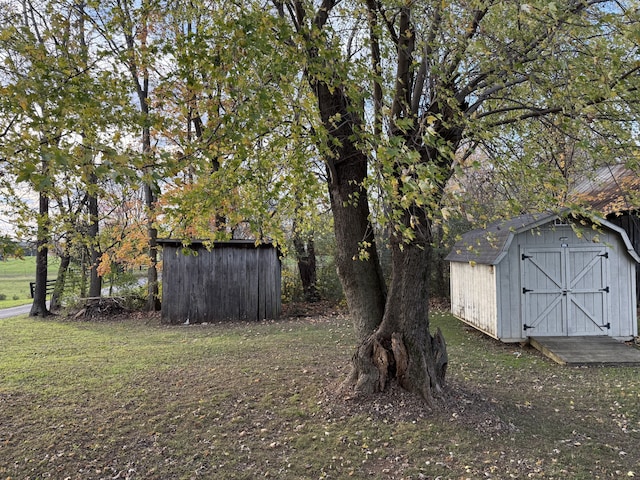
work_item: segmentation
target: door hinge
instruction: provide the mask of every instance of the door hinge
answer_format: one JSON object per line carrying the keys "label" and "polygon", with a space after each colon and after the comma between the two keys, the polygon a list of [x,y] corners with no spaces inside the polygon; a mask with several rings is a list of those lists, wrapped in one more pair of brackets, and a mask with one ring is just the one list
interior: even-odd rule
{"label": "door hinge", "polygon": [[611,328],[611,324],[609,323],[603,325],[599,325],[599,327],[607,327],[605,328],[609,329]]}
{"label": "door hinge", "polygon": [[535,328],[534,326],[530,326],[526,324],[523,325],[523,330],[528,331],[526,330]]}
{"label": "door hinge", "polygon": [[610,292],[610,290],[609,286],[606,287],[599,290],[600,291],[608,293]]}
{"label": "door hinge", "polygon": [[529,292],[530,292],[534,291],[532,289],[528,289],[524,287],[522,289],[522,293],[525,294]]}
{"label": "door hinge", "polygon": [[609,258],[608,252],[604,252],[606,253],[600,254],[597,256],[603,257],[607,259]]}
{"label": "door hinge", "polygon": [[524,260],[528,258],[533,258],[533,256],[529,255],[525,255],[523,252],[522,256],[522,260]]}

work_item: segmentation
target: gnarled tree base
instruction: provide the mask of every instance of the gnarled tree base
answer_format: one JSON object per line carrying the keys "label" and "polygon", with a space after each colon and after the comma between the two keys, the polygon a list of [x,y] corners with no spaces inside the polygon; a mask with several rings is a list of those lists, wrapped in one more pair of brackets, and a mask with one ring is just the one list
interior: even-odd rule
{"label": "gnarled tree base", "polygon": [[400,332],[394,332],[387,339],[375,333],[361,344],[354,355],[352,369],[349,376],[340,387],[342,392],[349,392],[357,396],[368,395],[384,391],[393,381],[407,391],[417,394],[432,406],[434,397],[439,396],[445,387],[445,380],[448,363],[448,356],[444,337],[439,327],[435,335],[428,335],[424,345],[418,345],[410,340],[406,340]]}

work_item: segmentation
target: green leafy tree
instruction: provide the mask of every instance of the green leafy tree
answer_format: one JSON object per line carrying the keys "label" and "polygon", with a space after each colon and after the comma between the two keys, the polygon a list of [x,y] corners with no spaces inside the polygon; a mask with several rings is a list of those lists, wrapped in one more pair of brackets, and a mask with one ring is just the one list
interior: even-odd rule
{"label": "green leafy tree", "polygon": [[3,72],[3,86],[5,99],[3,103],[3,159],[12,178],[19,182],[26,182],[38,194],[37,234],[36,285],[31,315],[47,315],[48,311],[45,303],[46,289],[47,261],[51,228],[49,203],[55,186],[54,176],[57,166],[67,162],[63,144],[64,137],[71,131],[71,122],[77,118],[69,107],[83,89],[78,80],[78,71],[70,55],[74,40],[65,26],[65,18],[55,13],[52,4],[45,4],[44,11],[29,2],[8,2],[4,11],[4,26],[0,35],[5,62]]}
{"label": "green leafy tree", "polygon": [[159,83],[154,101],[164,118],[162,133],[173,152],[173,175],[169,178],[161,202],[166,231],[177,237],[220,240],[241,236],[286,245],[283,227],[297,211],[301,218],[307,215],[312,205],[307,199],[317,196],[320,185],[318,176],[310,171],[314,157],[310,132],[312,125],[299,104],[308,96],[308,88],[298,74],[298,65],[285,56],[273,42],[274,28],[282,26],[277,19],[267,15],[254,4],[239,5],[233,2],[190,2],[179,6],[167,17],[166,38],[161,50],[174,61],[165,68],[163,81]]}
{"label": "green leafy tree", "polygon": [[22,258],[24,254],[24,249],[20,245],[20,244],[7,235],[0,235],[0,259],[5,261],[10,258]]}
{"label": "green leafy tree", "polygon": [[[60,233],[72,233],[80,224],[79,218],[86,215],[91,225],[97,226],[97,204],[100,193],[99,179],[112,171],[107,164],[111,154],[105,143],[112,143],[119,110],[127,107],[119,100],[123,97],[118,87],[117,73],[105,67],[103,52],[88,40],[93,37],[85,26],[84,4],[53,1],[35,3],[9,1],[4,3],[2,28],[0,32],[0,53],[4,61],[1,72],[3,93],[0,105],[2,112],[1,160],[6,171],[2,181],[14,204],[23,224],[35,223],[38,248],[37,255],[36,284],[31,315],[49,314],[46,304],[47,257],[53,241]],[[93,251],[98,250],[95,232],[82,238],[82,242]],[[38,209],[34,214],[34,198],[20,197],[22,186],[37,194]],[[99,290],[99,278],[94,274],[93,291]],[[93,263],[92,271],[97,273],[97,263]],[[76,234],[72,241],[79,241]]]}
{"label": "green leafy tree", "polygon": [[[351,375],[345,385],[363,394],[380,390],[392,379],[429,401],[443,389],[448,355],[441,335],[430,332],[428,311],[430,258],[432,253],[434,224],[441,222],[440,211],[445,185],[459,164],[482,146],[497,146],[505,139],[529,149],[545,135],[539,125],[551,126],[554,131],[587,141],[595,132],[609,143],[609,152],[632,143],[631,133],[637,117],[638,61],[638,7],[636,2],[581,1],[543,2],[374,1],[358,2],[326,0],[319,2],[273,1],[274,9],[294,27],[297,51],[305,54],[305,74],[316,97],[322,128],[319,147],[331,176],[328,180],[338,249],[337,266],[360,342]],[[384,220],[390,232],[391,278],[387,289],[380,272],[368,201],[374,193],[384,206]],[[536,176],[538,161],[510,166]]]}
{"label": "green leafy tree", "polygon": [[163,11],[166,7],[171,12],[170,6],[145,0],[141,2],[127,1],[106,1],[93,4],[87,11],[88,18],[100,34],[101,38],[113,59],[127,73],[129,89],[137,104],[138,114],[131,119],[139,133],[139,148],[132,150],[133,163],[122,172],[132,182],[137,175],[144,191],[147,214],[148,258],[147,273],[147,309],[153,311],[160,308],[158,277],[158,258],[156,212],[158,197],[160,192],[159,179],[163,178],[164,172],[155,148],[153,128],[158,119],[153,115],[152,98],[153,83],[157,80],[157,63],[159,36],[158,31],[162,25]]}

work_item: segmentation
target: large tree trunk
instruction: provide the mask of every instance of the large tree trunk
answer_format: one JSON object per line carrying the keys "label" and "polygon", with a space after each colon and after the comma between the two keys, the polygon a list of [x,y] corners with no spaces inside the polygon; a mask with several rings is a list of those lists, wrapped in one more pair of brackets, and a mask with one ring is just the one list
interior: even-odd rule
{"label": "large tree trunk", "polygon": [[[330,89],[324,82],[315,82],[314,87],[318,100],[322,120],[329,134],[329,140],[325,148],[325,160],[328,172],[328,188],[333,216],[336,241],[336,258],[337,272],[343,288],[358,339],[367,338],[379,325],[384,314],[384,307],[386,296],[386,288],[377,252],[373,227],[371,223],[367,192],[363,182],[367,176],[367,156],[353,143],[355,136],[354,130],[360,123],[341,88]],[[337,127],[333,122],[334,117],[344,119]]]}
{"label": "large tree trunk", "polygon": [[[33,303],[29,315],[45,317],[50,314],[46,304],[46,286],[48,266],[49,221],[49,198],[45,192],[39,192],[39,211],[37,233],[37,242],[35,284]],[[44,171],[47,172],[47,166],[43,160]]]}
{"label": "large tree trunk", "polygon": [[[157,269],[158,261],[158,248],[157,244],[158,232],[155,226],[155,213],[157,198],[156,192],[157,186],[151,171],[153,167],[146,167],[145,172],[148,178],[144,185],[144,191],[147,214],[148,252],[149,262],[147,274],[147,298],[146,307],[148,311],[158,311],[161,307],[159,295],[158,273]],[[145,65],[142,69],[142,85],[138,84],[138,94],[140,101],[140,108],[147,123],[150,115],[149,98],[150,85],[148,69]],[[143,155],[150,160],[152,152],[151,143],[151,130],[149,125],[145,123],[142,134]],[[143,20],[141,45],[146,48],[147,43],[147,18]]]}
{"label": "large tree trunk", "polygon": [[[99,222],[98,199],[95,194],[88,195],[88,211],[90,221],[88,231],[90,259],[90,270],[89,297],[100,297],[102,288],[102,278],[98,272],[98,268],[101,256],[99,242]],[[97,176],[93,172],[90,177],[90,185],[97,185]]]}
{"label": "large tree trunk", "polygon": [[[321,119],[327,135],[324,144],[319,146],[327,168],[327,183],[333,215],[336,244],[336,266],[353,322],[356,334],[359,339],[367,338],[379,325],[383,317],[386,294],[386,288],[378,256],[368,202],[367,192],[364,184],[367,174],[368,157],[356,144],[358,136],[357,131],[362,124],[363,106],[353,106],[339,81],[334,85],[326,81],[334,68],[320,57],[316,37],[305,32],[303,36],[306,42],[305,48],[309,65],[305,73],[317,100]],[[285,9],[290,13],[295,28],[301,33],[307,30],[302,26],[308,15],[302,2],[295,2],[287,9],[284,2],[274,0],[274,5],[281,16],[285,17]],[[325,1],[312,20],[314,29],[322,30],[335,3],[331,1]]]}
{"label": "large tree trunk", "polygon": [[392,239],[392,273],[383,321],[375,332],[361,343],[354,357],[355,377],[355,392],[366,394],[384,390],[390,381],[395,381],[406,390],[417,393],[430,404],[434,396],[441,392],[444,386],[448,359],[444,339],[440,331],[432,336],[429,326],[429,276],[432,248],[429,241],[401,244],[399,240]]}
{"label": "large tree trunk", "polygon": [[[442,389],[448,361],[444,340],[440,331],[433,337],[429,329],[428,304],[429,259],[432,248],[428,217],[425,211],[417,209],[398,221],[405,227],[413,229],[413,219],[419,217],[423,235],[405,244],[402,238],[391,235],[392,273],[388,294],[378,258],[365,183],[368,176],[368,154],[365,150],[367,142],[360,142],[365,108],[350,101],[347,89],[339,78],[332,79],[333,68],[320,58],[314,38],[309,36],[307,48],[309,67],[306,72],[317,99],[321,120],[326,132],[326,141],[321,150],[328,172],[327,179],[336,239],[336,260],[339,277],[343,287],[359,343],[350,377],[342,384],[358,394],[367,394],[383,390],[391,380],[397,381],[403,388],[421,395],[428,402]],[[418,116],[408,111],[411,102],[413,35],[403,35],[411,31],[410,8],[408,4],[400,10],[398,49],[396,84],[391,114],[392,128],[395,121],[409,118],[415,123]],[[336,1],[328,0],[323,2],[313,19],[313,26],[321,32]],[[411,148],[422,149],[421,130],[415,126],[416,136],[404,135],[402,129],[392,129],[391,135],[401,135]],[[377,47],[376,13],[379,4],[369,1],[372,46]],[[374,81],[376,112],[375,129],[378,134],[382,132],[380,94]],[[300,27],[306,14],[301,2],[296,4],[294,24]],[[373,48],[373,65],[377,71],[380,66],[379,50]],[[275,2],[280,12],[284,12],[283,3]],[[399,180],[403,172],[393,172]],[[424,160],[432,161],[428,154]]]}
{"label": "large tree trunk", "polygon": [[154,225],[155,217],[154,213],[156,200],[152,185],[146,183],[144,187],[148,218],[147,221],[148,243],[148,250],[149,264],[147,272],[147,300],[146,307],[148,311],[156,311],[160,310],[159,290],[157,266],[158,262],[157,231]]}
{"label": "large tree trunk", "polygon": [[67,274],[71,259],[71,257],[66,248],[61,257],[55,284],[51,297],[50,306],[50,310],[54,311],[61,306],[61,300],[63,293]]}
{"label": "large tree trunk", "polygon": [[147,220],[148,250],[147,293],[146,308],[150,311],[156,311],[160,309],[159,289],[157,268],[158,262],[157,230],[154,225],[157,196],[157,185],[153,177],[153,166],[152,157],[149,96],[150,90],[150,74],[148,65],[144,63],[137,63],[138,51],[146,52],[148,47],[149,19],[153,2],[142,0],[140,9],[143,13],[138,25],[131,16],[131,5],[125,1],[122,12],[123,16],[121,25],[127,45],[127,50],[130,56],[127,63],[139,102],[140,112],[143,120],[141,141],[142,145],[142,153],[145,160],[143,168],[144,179],[143,183]]}
{"label": "large tree trunk", "polygon": [[309,235],[304,238],[297,232],[293,239],[298,267],[304,295],[304,300],[308,302],[316,302],[320,299],[316,284],[317,282],[317,266],[314,241],[312,235]]}
{"label": "large tree trunk", "polygon": [[[352,371],[342,388],[352,388],[355,394],[368,394],[383,390],[394,379],[404,388],[420,395],[428,402],[443,388],[448,359],[444,339],[439,331],[433,337],[429,331],[428,301],[429,261],[432,248],[430,236],[426,233],[410,243],[402,243],[402,238],[392,237],[392,274],[388,294],[379,262],[364,181],[367,175],[367,156],[353,143],[354,133],[360,123],[341,88],[329,89],[323,82],[314,85],[323,122],[329,134],[329,148],[331,153],[325,156],[329,174],[329,189],[337,246],[336,261],[339,275],[360,344],[354,357]],[[431,231],[427,215],[422,211],[415,211],[413,217],[419,216],[424,232]],[[340,117],[343,121],[336,127],[330,119]],[[403,223],[409,225],[409,211]]]}
{"label": "large tree trunk", "polygon": [[87,291],[87,259],[88,253],[86,248],[82,248],[81,252],[80,263],[80,286],[79,291],[80,297],[84,298],[88,296]]}

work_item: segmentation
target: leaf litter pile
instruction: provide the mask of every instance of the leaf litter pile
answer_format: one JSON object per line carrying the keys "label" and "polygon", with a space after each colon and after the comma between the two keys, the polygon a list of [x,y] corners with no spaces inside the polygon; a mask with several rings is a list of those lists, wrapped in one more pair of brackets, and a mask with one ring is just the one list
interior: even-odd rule
{"label": "leaf litter pile", "polygon": [[178,326],[162,326],[157,316],[133,315],[87,322],[74,319],[35,320],[24,317],[0,321],[0,479],[129,479],[266,478],[289,479],[356,478],[406,479],[549,478],[628,478],[640,475],[640,370],[633,368],[571,368],[557,365],[526,346],[501,344],[468,328],[446,313],[434,313],[431,322],[443,329],[449,350],[448,388],[432,410],[415,397],[395,388],[370,398],[344,399],[334,393],[347,374],[354,347],[352,328],[344,311],[323,305],[289,307],[282,321]]}

